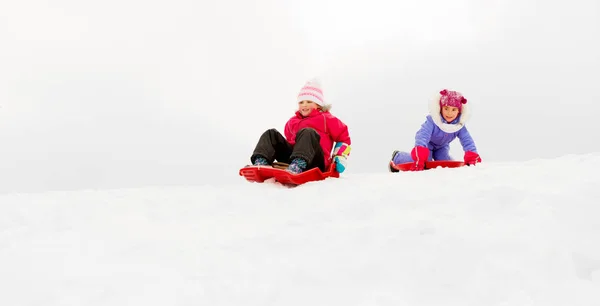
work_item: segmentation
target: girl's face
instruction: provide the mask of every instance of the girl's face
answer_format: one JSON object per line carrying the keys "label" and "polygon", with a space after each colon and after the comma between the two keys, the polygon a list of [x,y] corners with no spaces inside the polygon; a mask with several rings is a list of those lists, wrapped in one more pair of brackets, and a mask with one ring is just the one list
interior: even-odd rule
{"label": "girl's face", "polygon": [[318,106],[317,104],[311,101],[305,100],[298,102],[298,109],[301,115],[304,116],[308,116],[312,111],[312,110],[317,108]]}
{"label": "girl's face", "polygon": [[456,119],[459,113],[459,109],[457,107],[447,106],[443,106],[441,110],[442,115],[445,120],[449,123]]}

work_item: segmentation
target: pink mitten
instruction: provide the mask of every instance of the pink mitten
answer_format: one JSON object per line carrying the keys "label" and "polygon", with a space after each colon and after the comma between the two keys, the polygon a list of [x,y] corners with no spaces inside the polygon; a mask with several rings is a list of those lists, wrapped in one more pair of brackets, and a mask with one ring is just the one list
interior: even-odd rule
{"label": "pink mitten", "polygon": [[424,170],[425,164],[425,163],[428,159],[430,151],[427,147],[417,146],[416,145],[411,152],[411,156],[415,162],[412,168],[411,167],[411,171],[420,171]]}
{"label": "pink mitten", "polygon": [[482,161],[479,155],[475,152],[470,151],[466,151],[464,157],[464,161],[466,165],[476,165],[474,164],[479,163]]}

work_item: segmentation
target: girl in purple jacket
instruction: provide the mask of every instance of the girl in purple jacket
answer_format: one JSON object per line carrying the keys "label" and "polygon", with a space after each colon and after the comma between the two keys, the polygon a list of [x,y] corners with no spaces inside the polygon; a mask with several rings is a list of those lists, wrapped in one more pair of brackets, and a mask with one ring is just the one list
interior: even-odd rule
{"label": "girl in purple jacket", "polygon": [[424,170],[425,161],[438,160],[452,160],[449,154],[449,145],[457,136],[465,152],[464,159],[465,164],[470,165],[474,165],[481,161],[474,142],[465,125],[469,115],[467,100],[461,93],[444,89],[435,97],[430,106],[430,114],[426,118],[420,129],[416,134],[415,141],[415,146],[410,153],[404,152],[394,151],[392,157],[389,168],[390,172],[399,172],[391,166],[394,164],[413,163],[411,170],[416,171]]}

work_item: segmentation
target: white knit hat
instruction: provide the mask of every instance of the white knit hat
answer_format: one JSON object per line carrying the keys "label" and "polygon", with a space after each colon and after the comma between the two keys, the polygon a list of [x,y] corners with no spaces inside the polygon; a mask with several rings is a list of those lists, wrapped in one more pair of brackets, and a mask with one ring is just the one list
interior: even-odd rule
{"label": "white knit hat", "polygon": [[307,81],[300,91],[297,98],[298,103],[305,100],[311,101],[317,104],[322,107],[326,105],[325,102],[323,92],[320,83],[315,78],[311,80]]}

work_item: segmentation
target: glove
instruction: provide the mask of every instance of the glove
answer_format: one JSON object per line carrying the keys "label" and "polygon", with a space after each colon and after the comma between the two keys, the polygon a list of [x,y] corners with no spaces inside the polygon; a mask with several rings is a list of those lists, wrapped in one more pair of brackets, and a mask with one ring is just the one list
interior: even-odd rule
{"label": "glove", "polygon": [[476,165],[474,164],[479,163],[482,161],[479,155],[475,152],[470,151],[466,151],[464,157],[464,161],[466,165]]}
{"label": "glove", "polygon": [[339,174],[340,173],[344,172],[347,165],[347,157],[349,156],[351,149],[350,145],[341,142],[337,142],[332,152],[334,156],[333,159],[334,164],[335,162],[336,170]]}
{"label": "glove", "polygon": [[428,159],[430,152],[430,150],[426,147],[419,146],[415,146],[411,152],[411,156],[415,162],[410,170],[413,171],[420,171],[424,170],[425,164],[425,163]]}
{"label": "glove", "polygon": [[333,160],[334,160],[337,172],[340,173],[344,172],[347,164],[347,160],[345,157],[341,156],[334,156]]}

